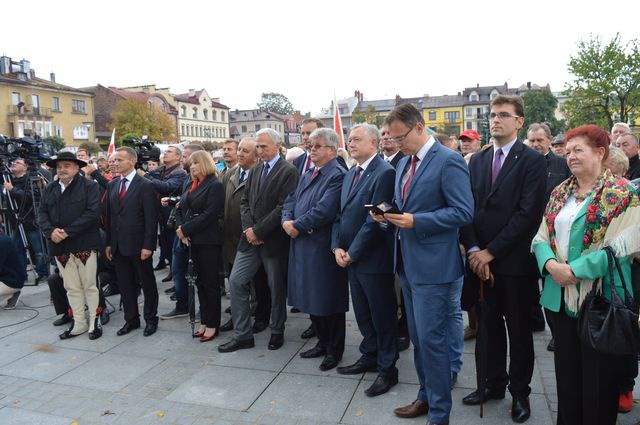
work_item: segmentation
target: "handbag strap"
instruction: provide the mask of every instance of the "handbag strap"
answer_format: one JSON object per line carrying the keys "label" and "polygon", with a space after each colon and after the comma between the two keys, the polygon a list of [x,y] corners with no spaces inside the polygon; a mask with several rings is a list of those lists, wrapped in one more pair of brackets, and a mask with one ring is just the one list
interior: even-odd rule
{"label": "handbag strap", "polygon": [[[614,299],[619,303],[624,305],[631,306],[633,301],[627,289],[626,284],[621,268],[612,248],[609,245],[603,248],[606,252],[608,257],[608,267],[610,282],[611,294],[612,302]],[[621,281],[623,290],[625,295],[625,301],[624,303],[615,290],[614,278],[613,273],[614,266],[617,271]]]}

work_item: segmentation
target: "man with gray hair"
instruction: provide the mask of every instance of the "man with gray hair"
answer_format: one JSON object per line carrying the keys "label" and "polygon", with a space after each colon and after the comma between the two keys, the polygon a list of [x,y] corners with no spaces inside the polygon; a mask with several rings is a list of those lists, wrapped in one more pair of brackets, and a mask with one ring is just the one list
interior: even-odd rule
{"label": "man with gray hair", "polygon": [[631,132],[630,126],[626,123],[622,122],[617,122],[612,126],[611,133],[611,144],[615,146],[618,139],[622,134],[629,133]]}
{"label": "man with gray hair", "polygon": [[396,339],[397,307],[395,299],[393,264],[393,232],[389,227],[380,225],[371,219],[364,205],[377,205],[383,202],[391,203],[394,195],[395,168],[376,154],[380,136],[378,129],[370,124],[358,124],[352,127],[348,140],[349,153],[357,164],[346,175],[340,198],[340,211],[332,231],[332,250],[338,265],[347,269],[353,306],[358,326],[363,337],[360,347],[361,357],[352,365],[338,368],[338,373],[348,375],[361,374],[366,371],[377,371],[378,375],[373,384],[364,392],[371,397],[385,393],[398,382],[398,372],[395,364],[398,357],[398,345]]}
{"label": "man with gray hair", "polygon": [[345,314],[348,309],[349,299],[346,271],[337,264],[331,250],[332,226],[336,219],[340,205],[340,197],[345,171],[338,163],[336,159],[339,140],[336,132],[327,128],[318,128],[310,136],[310,156],[314,166],[303,175],[295,191],[289,195],[282,208],[282,228],[292,238],[289,253],[288,294],[290,304],[309,314],[319,340],[315,347],[299,354],[304,358],[325,357],[319,367],[323,371],[335,368],[343,356],[345,340]]}
{"label": "man with gray hair", "polygon": [[287,196],[296,186],[298,179],[297,169],[279,156],[280,134],[271,128],[264,128],[256,133],[256,149],[260,161],[249,175],[245,184],[245,191],[240,202],[240,209],[242,232],[229,282],[231,290],[231,306],[234,328],[234,336],[232,340],[218,347],[218,352],[225,353],[254,347],[254,341],[251,320],[250,297],[250,282],[262,263],[265,269],[271,294],[271,336],[268,346],[269,350],[277,350],[284,344],[284,325],[286,318],[286,298],[287,258],[289,241],[287,236],[280,227],[282,206]]}
{"label": "man with gray hair", "polygon": [[616,146],[623,151],[629,160],[629,168],[625,176],[628,180],[634,180],[640,178],[640,161],[639,154],[640,150],[638,138],[631,133],[624,133],[617,138]]}

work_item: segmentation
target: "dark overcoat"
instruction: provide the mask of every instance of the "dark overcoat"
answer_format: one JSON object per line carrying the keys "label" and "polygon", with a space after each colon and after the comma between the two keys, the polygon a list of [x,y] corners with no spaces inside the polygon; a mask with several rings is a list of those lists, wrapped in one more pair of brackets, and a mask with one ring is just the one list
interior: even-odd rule
{"label": "dark overcoat", "polygon": [[289,304],[294,306],[306,313],[319,316],[325,316],[348,311],[348,290],[346,270],[338,266],[331,248],[332,226],[339,212],[341,188],[346,171],[334,159],[320,168],[314,179],[312,169],[303,175],[296,189],[285,201],[282,212],[282,221],[293,220],[295,228],[300,232],[299,236],[291,241],[289,252],[288,291]]}

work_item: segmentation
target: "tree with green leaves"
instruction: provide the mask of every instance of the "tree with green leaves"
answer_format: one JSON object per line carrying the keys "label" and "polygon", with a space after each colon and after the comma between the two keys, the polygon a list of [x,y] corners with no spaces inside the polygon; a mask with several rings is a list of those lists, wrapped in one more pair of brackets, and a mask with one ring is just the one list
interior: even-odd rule
{"label": "tree with green leaves", "polygon": [[570,98],[563,106],[563,111],[567,117],[569,126],[573,127],[584,124],[595,124],[610,129],[616,121],[627,122],[633,120],[640,106],[640,44],[636,38],[623,45],[618,33],[613,39],[606,43],[598,36],[578,42],[578,52],[569,58],[568,70],[574,77],[574,81],[567,84],[564,94]]}
{"label": "tree with green leaves", "polygon": [[272,92],[268,93],[262,93],[261,98],[261,102],[257,104],[257,107],[263,110],[273,112],[284,115],[292,114],[295,111],[293,105],[287,97],[279,93]]}
{"label": "tree with green leaves", "polygon": [[[143,135],[147,135],[150,141],[165,142],[172,142],[176,140],[176,128],[175,124],[169,116],[162,111],[152,106],[134,99],[128,99],[120,102],[112,114],[112,123],[115,128],[117,134],[126,135],[130,134]],[[124,136],[119,139],[120,144]]]}
{"label": "tree with green leaves", "polygon": [[549,126],[553,135],[557,135],[565,130],[565,125],[564,120],[558,120],[554,114],[558,104],[557,100],[549,90],[529,90],[522,95],[525,106],[524,112],[525,116],[525,125],[520,131],[518,136],[522,139],[526,139],[527,129],[530,124],[535,123],[544,123]]}
{"label": "tree with green leaves", "polygon": [[65,143],[64,139],[58,136],[49,136],[44,138],[43,137],[43,141],[51,144],[56,151],[58,151],[64,148],[65,147]]}

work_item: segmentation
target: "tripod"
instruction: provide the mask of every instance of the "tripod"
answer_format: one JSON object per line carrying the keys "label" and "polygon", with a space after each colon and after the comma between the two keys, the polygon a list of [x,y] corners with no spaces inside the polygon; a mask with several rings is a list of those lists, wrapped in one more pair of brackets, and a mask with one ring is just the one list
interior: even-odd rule
{"label": "tripod", "polygon": [[[0,213],[2,220],[2,228],[3,232],[14,240],[19,239],[22,249],[25,250],[25,257],[32,267],[34,273],[37,277],[36,263],[35,256],[30,254],[30,246],[29,239],[25,230],[24,225],[25,218],[32,212],[35,218],[39,207],[41,198],[42,184],[41,178],[37,171],[38,163],[29,160],[26,175],[26,187],[24,187],[25,194],[19,203],[9,190],[3,190],[0,199]],[[0,157],[0,167],[2,174],[2,182],[13,184],[10,171],[6,163]],[[48,258],[46,240],[45,242],[41,234],[38,230],[38,235],[45,257]],[[31,199],[31,204],[30,208],[26,209],[27,204],[26,200],[27,196]],[[37,220],[34,219],[34,223],[37,229]]]}

